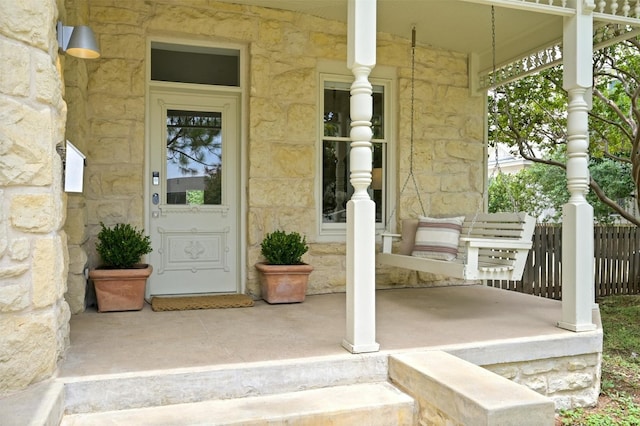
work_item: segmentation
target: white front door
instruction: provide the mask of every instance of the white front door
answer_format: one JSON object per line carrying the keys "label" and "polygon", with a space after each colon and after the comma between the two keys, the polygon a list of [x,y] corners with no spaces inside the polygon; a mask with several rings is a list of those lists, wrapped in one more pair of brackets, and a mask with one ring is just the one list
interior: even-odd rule
{"label": "white front door", "polygon": [[239,205],[239,106],[238,95],[207,92],[151,89],[149,111],[149,167],[148,222],[153,251],[148,258],[154,269],[147,286],[147,296],[213,293],[234,293],[239,291],[238,221]]}

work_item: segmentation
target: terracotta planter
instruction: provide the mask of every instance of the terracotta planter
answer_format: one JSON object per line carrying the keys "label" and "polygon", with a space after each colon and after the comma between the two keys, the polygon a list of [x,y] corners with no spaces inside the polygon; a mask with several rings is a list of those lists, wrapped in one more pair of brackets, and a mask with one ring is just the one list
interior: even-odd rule
{"label": "terracotta planter", "polygon": [[131,269],[118,269],[98,268],[90,271],[89,276],[93,281],[95,289],[99,312],[142,310],[144,305],[144,301],[146,282],[152,271],[152,265],[143,264]]}
{"label": "terracotta planter", "polygon": [[271,304],[286,303],[296,303],[303,302],[305,298],[310,273],[313,271],[313,267],[307,264],[293,265],[272,265],[263,263],[259,263],[255,265],[261,276],[260,282],[261,286],[262,298],[267,302]]}

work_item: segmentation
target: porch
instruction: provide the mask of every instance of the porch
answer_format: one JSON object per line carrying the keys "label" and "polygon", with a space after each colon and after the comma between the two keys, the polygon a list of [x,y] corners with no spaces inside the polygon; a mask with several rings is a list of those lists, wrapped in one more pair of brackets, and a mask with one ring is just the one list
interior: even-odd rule
{"label": "porch", "polygon": [[[602,333],[598,310],[594,310],[595,331],[576,333],[555,326],[561,315],[561,302],[478,285],[377,290],[376,332],[381,352],[355,355],[342,348],[340,343],[345,331],[345,294],[310,295],[303,304],[270,305],[258,300],[253,308],[164,312],[153,312],[148,305],[140,312],[104,313],[89,311],[71,318],[71,346],[53,384],[60,389],[59,404],[70,414],[272,394],[348,384],[384,382],[388,377],[388,355],[439,349],[530,387],[550,397],[558,408],[589,404],[589,398],[598,398]],[[32,415],[36,410],[22,398],[23,415]],[[16,399],[1,401],[15,405]],[[41,394],[33,399],[43,403]]]}
{"label": "porch", "polygon": [[[301,304],[270,305],[258,300],[253,308],[153,312],[148,304],[141,312],[101,313],[90,311],[71,317],[71,345],[58,376],[64,380],[90,376],[130,373],[167,369],[187,368],[329,356],[352,357],[340,344],[345,332],[345,293],[311,295]],[[531,345],[539,348],[547,357],[573,355],[552,349],[555,343],[590,341],[601,333],[575,333],[555,327],[561,316],[561,302],[478,285],[468,286],[383,290],[376,291],[376,335],[383,354],[422,349],[445,349],[477,363],[499,363],[531,359]],[[487,359],[477,357],[489,347],[505,355]],[[601,351],[599,347],[594,347],[591,352]]]}

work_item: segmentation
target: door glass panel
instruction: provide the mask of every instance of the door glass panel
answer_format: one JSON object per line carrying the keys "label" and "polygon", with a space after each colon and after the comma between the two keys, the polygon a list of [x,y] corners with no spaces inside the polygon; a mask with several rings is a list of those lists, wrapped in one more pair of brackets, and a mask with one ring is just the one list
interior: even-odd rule
{"label": "door glass panel", "polygon": [[167,129],[166,154],[166,169],[167,183],[166,203],[183,205],[192,204],[218,205],[222,203],[222,114],[218,112],[186,111],[181,110],[168,110],[166,122]]}

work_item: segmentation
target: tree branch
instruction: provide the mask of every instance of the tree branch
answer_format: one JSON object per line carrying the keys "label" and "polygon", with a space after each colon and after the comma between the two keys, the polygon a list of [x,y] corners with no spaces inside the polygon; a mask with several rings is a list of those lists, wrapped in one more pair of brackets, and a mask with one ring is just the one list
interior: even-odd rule
{"label": "tree branch", "polygon": [[590,187],[601,201],[619,214],[625,219],[636,226],[640,226],[640,220],[627,212],[620,206],[616,202],[612,200],[608,197],[606,195],[596,181],[590,178]]}

